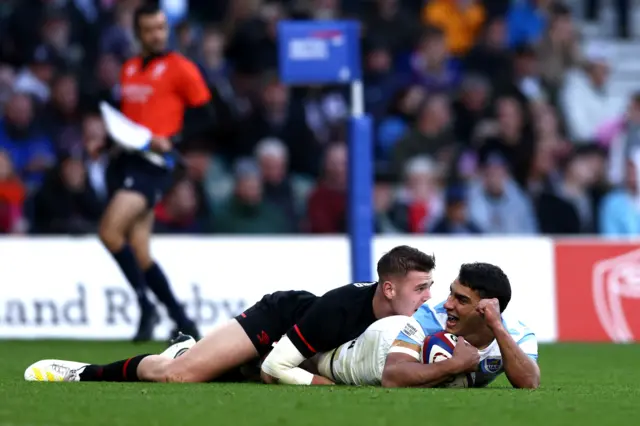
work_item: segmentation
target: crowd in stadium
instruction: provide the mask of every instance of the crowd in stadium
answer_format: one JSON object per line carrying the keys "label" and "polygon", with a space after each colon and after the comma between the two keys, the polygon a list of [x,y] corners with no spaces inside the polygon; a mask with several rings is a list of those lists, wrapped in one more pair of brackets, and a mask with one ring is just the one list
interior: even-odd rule
{"label": "crowd in stadium", "polygon": [[[640,234],[634,148],[640,145],[640,93],[622,103],[608,95],[608,52],[582,43],[571,9],[559,2],[547,0],[424,0],[190,1],[187,13],[168,13],[173,25],[172,47],[198,64],[214,96],[216,120],[208,131],[180,145],[185,165],[172,190],[156,208],[156,230],[167,233],[343,233],[346,227],[348,150],[345,140],[350,101],[348,87],[287,87],[278,80],[276,22],[282,18],[310,19],[357,18],[361,21],[366,111],[374,117],[376,166],[374,200],[377,233],[489,234]],[[140,0],[0,0],[0,233],[75,234],[94,233],[106,201],[105,171],[110,157],[105,128],[96,106],[101,99],[118,105],[118,80],[122,62],[136,51],[131,16]]]}

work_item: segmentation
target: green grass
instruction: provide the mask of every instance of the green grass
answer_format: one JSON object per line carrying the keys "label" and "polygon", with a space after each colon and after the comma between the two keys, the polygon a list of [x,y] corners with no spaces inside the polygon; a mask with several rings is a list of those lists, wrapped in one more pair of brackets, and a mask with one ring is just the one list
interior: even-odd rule
{"label": "green grass", "polygon": [[321,387],[316,388],[239,384],[208,384],[188,385],[139,383],[129,384],[107,383],[28,383],[23,381],[23,371],[31,362],[44,358],[56,358],[95,362],[108,362],[138,353],[159,352],[161,345],[135,346],[129,343],[36,341],[32,342],[0,341],[0,425],[188,425],[273,425],[372,426],[426,424],[509,426],[514,425],[615,425],[638,421],[640,393],[640,345],[547,345],[540,348],[542,387],[535,391],[512,390],[503,377],[487,389],[410,389],[390,390],[375,388]]}

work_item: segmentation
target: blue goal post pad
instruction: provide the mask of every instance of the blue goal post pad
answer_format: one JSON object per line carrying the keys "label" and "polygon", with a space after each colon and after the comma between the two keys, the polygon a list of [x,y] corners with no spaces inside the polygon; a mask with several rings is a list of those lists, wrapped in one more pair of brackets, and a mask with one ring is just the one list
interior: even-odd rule
{"label": "blue goal post pad", "polygon": [[278,23],[279,72],[281,81],[286,84],[325,84],[348,83],[361,79],[360,30],[360,24],[356,21],[293,21],[283,20]]}

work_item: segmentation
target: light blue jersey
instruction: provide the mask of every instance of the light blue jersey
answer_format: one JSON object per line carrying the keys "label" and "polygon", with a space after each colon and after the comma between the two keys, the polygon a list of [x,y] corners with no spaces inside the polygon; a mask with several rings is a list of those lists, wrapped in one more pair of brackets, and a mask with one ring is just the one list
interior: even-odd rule
{"label": "light blue jersey", "polygon": [[[418,310],[397,337],[397,340],[422,347],[425,337],[444,330],[447,318],[447,314],[443,302],[434,306],[425,303]],[[503,372],[502,359],[498,343],[495,339],[489,346],[479,351],[480,355],[480,361],[475,377],[475,387],[485,387]],[[538,346],[535,334],[521,322],[503,314],[502,319],[503,324],[520,348],[530,357],[537,362],[538,354]]]}

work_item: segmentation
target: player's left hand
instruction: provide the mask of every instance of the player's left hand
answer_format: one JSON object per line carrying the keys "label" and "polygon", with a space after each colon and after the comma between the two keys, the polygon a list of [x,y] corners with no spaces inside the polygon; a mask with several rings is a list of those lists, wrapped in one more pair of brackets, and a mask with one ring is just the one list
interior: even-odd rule
{"label": "player's left hand", "polygon": [[173,145],[169,139],[164,137],[154,136],[151,140],[151,149],[156,152],[163,153],[169,152],[173,149]]}
{"label": "player's left hand", "polygon": [[494,298],[490,299],[482,299],[476,307],[476,311],[484,318],[487,324],[492,330],[502,325],[499,303],[498,299]]}

